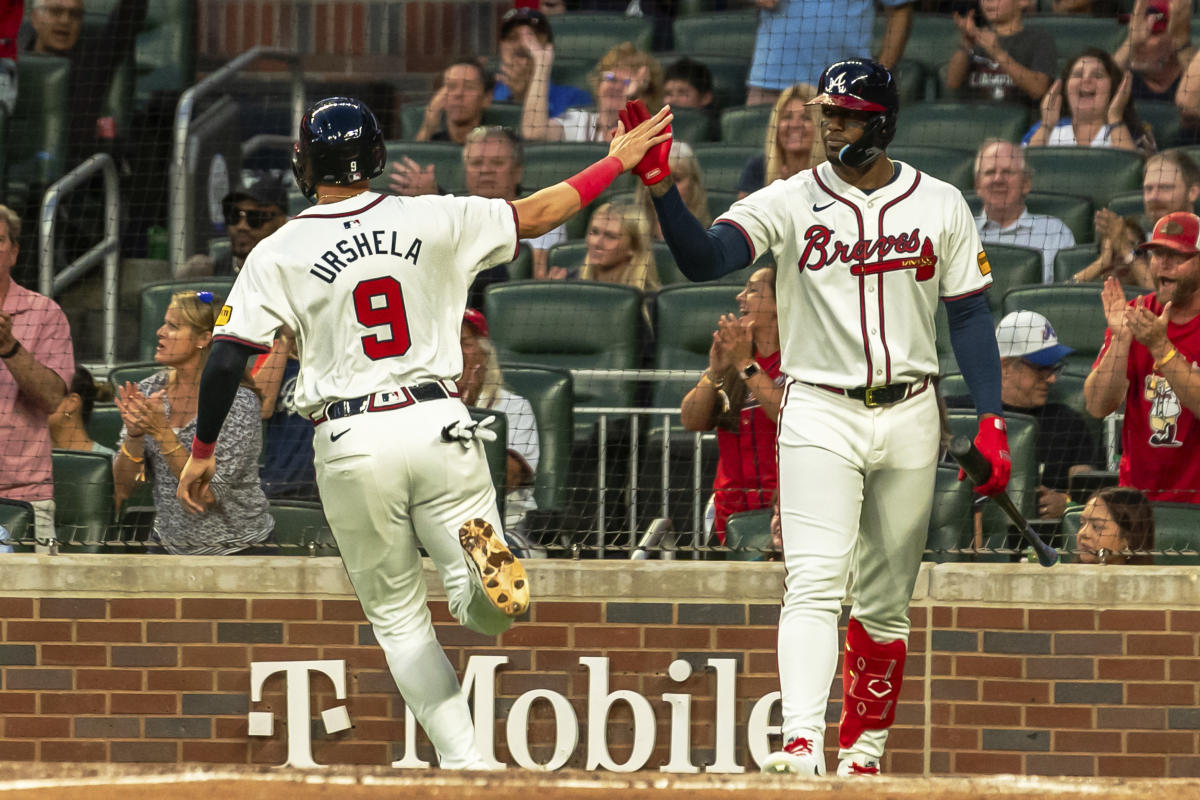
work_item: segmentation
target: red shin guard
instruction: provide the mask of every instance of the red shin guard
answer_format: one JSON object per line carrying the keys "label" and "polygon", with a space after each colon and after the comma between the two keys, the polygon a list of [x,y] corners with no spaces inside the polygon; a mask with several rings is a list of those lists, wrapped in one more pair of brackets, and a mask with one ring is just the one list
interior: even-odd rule
{"label": "red shin guard", "polygon": [[851,618],[848,623],[843,671],[843,706],[839,724],[839,746],[843,749],[850,749],[865,730],[886,729],[892,724],[901,687],[906,656],[906,643],[901,639],[885,644],[875,642],[856,619]]}

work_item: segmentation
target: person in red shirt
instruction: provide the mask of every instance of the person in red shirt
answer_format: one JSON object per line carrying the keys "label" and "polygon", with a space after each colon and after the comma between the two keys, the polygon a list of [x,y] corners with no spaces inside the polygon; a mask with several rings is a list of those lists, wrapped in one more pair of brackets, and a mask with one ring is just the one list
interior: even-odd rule
{"label": "person in red shirt", "polygon": [[1148,251],[1156,292],[1127,302],[1120,284],[1112,277],[1106,280],[1102,296],[1108,327],[1104,345],[1083,388],[1088,412],[1099,418],[1109,415],[1125,402],[1119,484],[1143,490],[1149,500],[1200,503],[1200,459],[1195,457],[1200,444],[1200,368],[1196,367],[1200,357],[1200,217],[1187,212],[1175,212],[1160,218],[1149,241],[1140,247]]}
{"label": "person in red shirt", "polygon": [[742,315],[725,314],[719,319],[709,354],[709,365],[695,387],[684,398],[681,405],[681,422],[686,430],[697,431],[717,430],[719,455],[713,495],[715,514],[713,532],[724,545],[726,521],[732,513],[772,506],[778,484],[776,453],[776,422],[783,393],[775,289],[775,267],[756,269],[736,298]]}

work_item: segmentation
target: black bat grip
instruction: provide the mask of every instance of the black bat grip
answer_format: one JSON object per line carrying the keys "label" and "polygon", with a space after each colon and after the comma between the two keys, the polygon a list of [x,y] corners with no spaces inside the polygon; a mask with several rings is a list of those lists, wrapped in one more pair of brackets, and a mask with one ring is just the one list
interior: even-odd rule
{"label": "black bat grip", "polygon": [[991,476],[991,465],[975,446],[969,437],[962,435],[957,435],[951,440],[948,451],[976,486],[984,485]]}

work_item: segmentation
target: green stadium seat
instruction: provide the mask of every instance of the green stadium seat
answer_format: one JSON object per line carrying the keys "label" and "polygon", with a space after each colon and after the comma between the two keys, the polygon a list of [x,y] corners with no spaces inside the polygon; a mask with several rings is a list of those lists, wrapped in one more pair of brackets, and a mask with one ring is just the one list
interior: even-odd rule
{"label": "green stadium seat", "polygon": [[4,149],[9,193],[20,186],[26,189],[48,186],[63,175],[68,134],[68,91],[70,63],[67,59],[22,52],[18,65],[18,80],[20,88],[12,117],[8,120]]}
{"label": "green stadium seat", "polygon": [[1110,53],[1116,51],[1126,36],[1127,28],[1118,24],[1113,17],[1091,17],[1074,14],[1055,15],[1051,14],[1040,14],[1027,20],[1027,26],[1046,31],[1052,34],[1055,41],[1059,70],[1076,55],[1090,47],[1097,47]]}
{"label": "green stadium seat", "polygon": [[[1019,310],[1028,310],[1040,313],[1050,321],[1061,343],[1073,348],[1077,351],[1067,358],[1068,368],[1090,371],[1090,367],[1104,342],[1106,323],[1100,298],[1101,284],[1054,284],[1011,289],[1003,298],[1003,313]],[[1132,299],[1146,290],[1126,288],[1126,296]]]}
{"label": "green stadium seat", "polygon": [[726,55],[722,56],[706,55],[701,59],[708,66],[713,77],[714,103],[718,109],[745,104],[746,94],[746,81],[749,71],[750,49],[739,55]]}
{"label": "green stadium seat", "polygon": [[91,417],[87,427],[89,436],[96,442],[116,450],[123,423],[118,408],[112,403],[96,403],[93,407]]}
{"label": "green stadium seat", "polygon": [[1028,127],[1028,109],[1022,105],[952,102],[935,102],[901,106],[894,145],[926,145],[940,142],[953,143],[954,147],[976,151],[986,138],[999,138],[1018,143]]}
{"label": "green stadium seat", "polygon": [[275,522],[274,537],[279,547],[279,556],[327,556],[338,555],[337,546],[330,529],[321,503],[316,501],[286,500],[271,500],[269,511]]}
{"label": "green stadium seat", "polygon": [[[498,125],[508,127],[519,133],[520,129],[522,109],[518,103],[492,103],[483,112],[482,125]],[[427,104],[426,100],[401,104],[400,112],[402,140],[409,142],[413,142],[422,124]],[[461,151],[459,146],[451,142],[440,142],[439,144],[454,146]]]}
{"label": "green stadium seat", "polygon": [[698,372],[706,369],[713,335],[720,317],[724,313],[738,313],[736,298],[741,289],[734,284],[707,283],[670,286],[658,292],[655,304],[655,368],[689,371],[676,380],[655,382],[651,402],[655,408],[678,408],[683,397],[695,384]]}
{"label": "green stadium seat", "polygon": [[651,245],[654,254],[655,264],[660,286],[664,287],[674,285],[688,284],[689,280],[679,269],[674,258],[665,242],[656,242]]}
{"label": "green stadium seat", "polygon": [[111,457],[101,454],[56,449],[52,451],[56,530],[61,550],[76,552],[100,552],[114,517],[113,497],[114,493]]}
{"label": "green stadium seat", "polygon": [[714,134],[712,119],[708,111],[701,109],[680,107],[672,109],[672,132],[675,140],[695,144],[712,141]]}
{"label": "green stadium seat", "polygon": [[1143,122],[1149,124],[1153,131],[1156,145],[1159,151],[1175,147],[1181,143],[1183,133],[1180,112],[1173,102],[1160,101],[1138,100],[1135,104],[1135,110]]}
{"label": "green stadium seat", "polygon": [[[608,143],[540,143],[525,145],[525,165],[522,185],[524,189],[532,191],[556,184],[603,158],[608,154]],[[637,179],[631,172],[621,176],[606,190],[606,194],[634,190]]]}
{"label": "green stadium seat", "polygon": [[514,392],[530,402],[537,423],[539,442],[539,463],[535,474],[534,497],[540,512],[564,508],[567,503],[567,479],[573,435],[573,407],[574,403],[573,380],[569,371],[508,363],[503,369],[504,383]]}
{"label": "green stadium seat", "polygon": [[726,559],[736,561],[764,561],[772,547],[770,525],[773,510],[765,508],[731,514],[726,520]]}
{"label": "green stadium seat", "polygon": [[214,276],[197,279],[164,281],[143,286],[140,297],[140,337],[139,360],[145,362],[153,361],[157,345],[157,330],[163,324],[164,316],[173,293],[184,291],[210,291],[214,293],[214,303],[222,303],[228,295],[234,279],[226,276]]}
{"label": "green stadium seat", "polygon": [[913,59],[906,58],[901,60],[893,71],[893,76],[896,83],[901,110],[922,103],[926,98],[928,92],[929,72],[921,62]]}
{"label": "green stadium seat", "polygon": [[591,75],[596,68],[597,58],[567,56],[559,57],[558,53],[565,52],[556,47],[556,55],[552,66],[551,79],[555,84],[572,86],[592,93]]}
{"label": "green stadium seat", "polygon": [[1140,188],[1142,180],[1142,158],[1137,152],[1108,148],[1078,147],[1027,147],[1025,151],[1026,162],[1034,169],[1033,188],[1039,191],[1050,191],[1089,197],[1097,208],[1105,206],[1114,194]]}
{"label": "green stadium seat", "polygon": [[[485,291],[484,305],[491,335],[502,365],[516,363],[563,369],[637,369],[641,355],[642,293],[631,287],[587,281],[527,281],[494,284]],[[576,406],[607,406],[630,407],[634,401],[634,381],[584,377],[577,377],[574,386]],[[575,438],[590,434],[595,415],[575,413]]]}
{"label": "green stadium seat", "polygon": [[114,391],[128,381],[137,383],[164,368],[155,361],[141,361],[119,364],[113,367],[110,371],[107,378]]}
{"label": "green stadium seat", "polygon": [[556,53],[569,53],[572,57],[591,58],[593,62],[597,61],[614,46],[626,41],[631,42],[640,50],[648,53],[651,47],[652,25],[648,18],[627,16],[621,14],[573,12],[555,17],[552,24]]}
{"label": "green stadium seat", "polygon": [[986,243],[985,248],[992,271],[993,284],[987,295],[989,304],[994,315],[999,318],[1004,295],[1009,290],[1017,287],[1041,284],[1043,269],[1042,253],[1038,250],[1018,246]]}
{"label": "green stadium seat", "polygon": [[[8,533],[8,541],[14,548],[14,552],[33,552],[32,544],[35,534],[35,517],[32,505],[28,502],[4,498],[0,498],[0,524]],[[19,544],[26,541],[28,544]]]}
{"label": "green stadium seat", "polygon": [[[179,92],[194,84],[196,75],[197,11],[197,0],[150,0],[142,29],[138,35],[135,53],[137,80],[137,101],[142,104],[154,91],[165,90]],[[87,18],[104,20],[116,6],[119,0],[87,0]]]}
{"label": "green stadium seat", "polygon": [[388,191],[388,176],[392,162],[401,162],[403,157],[408,157],[422,166],[433,165],[435,178],[439,186],[453,193],[461,193],[465,187],[465,181],[461,146],[446,142],[393,141],[386,142],[387,156],[384,172],[371,181],[371,188],[376,191]]}
{"label": "green stadium seat", "polygon": [[548,253],[548,267],[552,269],[560,267],[569,271],[582,267],[586,256],[586,243],[582,241],[570,241],[551,247]]}
{"label": "green stadium seat", "polygon": [[718,217],[726,212],[737,201],[737,193],[733,191],[713,190],[706,187],[707,205],[709,213],[714,220]]}
{"label": "green stadium seat", "polygon": [[508,128],[519,135],[521,128],[523,108],[520,104],[509,102],[493,102],[483,112],[482,124],[489,126],[500,126]]}
{"label": "green stadium seat", "polygon": [[[1144,195],[1141,189],[1114,194],[1110,199],[1107,207],[1119,216],[1141,218],[1145,212]],[[1152,231],[1147,230],[1147,235]]]}
{"label": "green stadium seat", "polygon": [[[913,23],[904,52],[905,60],[915,61],[921,64],[927,74],[935,74],[940,67],[948,62],[959,45],[960,37],[950,15],[926,13],[914,13]],[[877,13],[875,19],[872,52],[877,54],[880,48],[887,19],[883,13]]]}
{"label": "green stadium seat", "polygon": [[1155,522],[1155,541],[1154,550],[1162,552],[1163,556],[1155,556],[1155,564],[1192,565],[1200,564],[1200,504],[1155,502],[1153,506]]}
{"label": "green stadium seat", "polygon": [[939,360],[939,374],[943,375],[958,372],[958,366],[953,351],[949,332],[948,317],[944,303],[938,303],[935,314],[936,347]]}
{"label": "green stadium seat", "polygon": [[765,146],[766,133],[773,106],[765,104],[754,106],[739,106],[722,109],[720,116],[720,141],[725,144],[752,146],[761,149]]}
{"label": "green stadium seat", "polygon": [[[758,24],[758,13],[738,11],[689,16],[676,19],[673,24],[675,49],[708,63],[706,56],[718,55],[736,57],[747,60],[753,55]],[[555,24],[556,45],[559,28]]]}
{"label": "green stadium seat", "polygon": [[497,436],[492,440],[482,440],[485,454],[496,495],[497,506],[501,519],[503,519],[506,499],[507,463],[507,434],[508,422],[506,414],[489,409],[473,407],[468,407],[468,411],[473,420],[481,421],[490,416],[495,418],[489,427]]}
{"label": "green stadium seat", "polygon": [[1048,192],[1031,192],[1026,198],[1026,205],[1031,213],[1051,215],[1060,219],[1071,230],[1077,244],[1091,242],[1094,232],[1094,206],[1088,197]]}
{"label": "green stadium seat", "polygon": [[915,168],[953,185],[962,190],[969,190],[973,185],[974,152],[970,150],[930,145],[894,145],[888,147],[888,156],[894,160],[900,160]]}
{"label": "green stadium seat", "polygon": [[737,183],[747,161],[763,151],[762,144],[752,145],[734,145],[722,143],[696,145],[693,149],[702,169],[706,188],[712,190],[732,192],[736,191]]}
{"label": "green stadium seat", "polygon": [[508,278],[510,281],[521,280],[527,280],[533,277],[533,268],[532,251],[527,243],[523,242],[519,244],[517,258],[507,264]]}
{"label": "green stadium seat", "polygon": [[1055,257],[1054,270],[1056,282],[1063,283],[1069,282],[1075,274],[1093,262],[1099,256],[1099,247],[1095,243],[1078,245],[1074,247],[1059,250]]}
{"label": "green stadium seat", "polygon": [[[1037,427],[1036,420],[1028,415],[1016,413],[1006,413],[1005,418],[1012,461],[1012,471],[1007,491],[1015,506],[1029,519],[1036,518],[1036,490],[1039,483],[1039,471],[1035,454]],[[1016,538],[1009,540],[1008,533],[1009,520],[1003,511],[994,503],[989,502],[983,508],[983,546],[992,550],[1004,547],[1016,547]],[[947,414],[947,425],[952,436],[964,435],[973,439],[978,430],[978,421],[974,410],[950,410]],[[992,560],[985,555],[981,560]],[[1007,560],[1005,556],[998,560]]]}
{"label": "green stadium seat", "polygon": [[958,468],[948,465],[938,465],[936,474],[934,497],[923,560],[938,563],[954,562],[969,560],[963,551],[973,547],[972,500],[972,489],[969,481],[958,481]]}

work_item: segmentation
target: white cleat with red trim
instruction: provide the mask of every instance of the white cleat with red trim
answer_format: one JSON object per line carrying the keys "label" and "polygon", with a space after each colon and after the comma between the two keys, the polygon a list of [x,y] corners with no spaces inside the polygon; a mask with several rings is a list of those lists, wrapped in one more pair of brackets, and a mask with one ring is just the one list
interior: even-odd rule
{"label": "white cleat with red trim", "polygon": [[874,759],[861,758],[857,759],[848,757],[840,760],[837,772],[838,777],[871,776],[876,776],[880,774],[879,764],[878,760]]}
{"label": "white cleat with red trim", "polygon": [[761,765],[762,772],[770,774],[793,774],[807,776],[820,776],[825,774],[823,754],[819,748],[815,748],[812,740],[800,736],[790,740],[782,750],[770,754]]}

